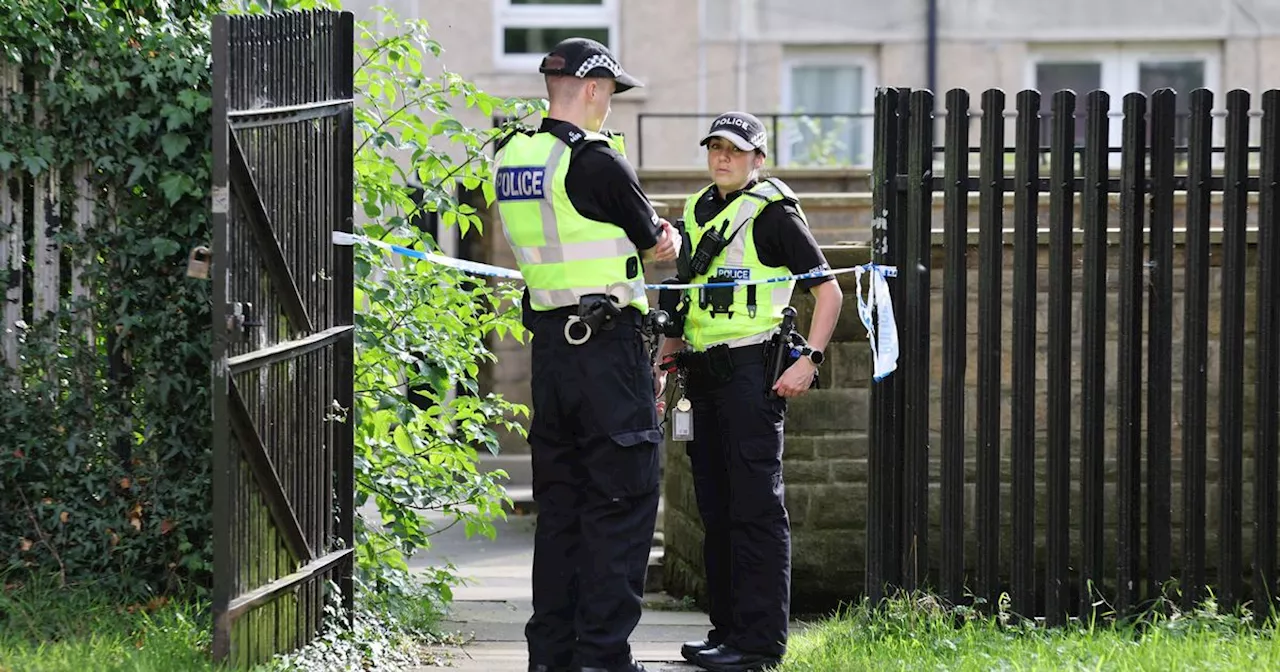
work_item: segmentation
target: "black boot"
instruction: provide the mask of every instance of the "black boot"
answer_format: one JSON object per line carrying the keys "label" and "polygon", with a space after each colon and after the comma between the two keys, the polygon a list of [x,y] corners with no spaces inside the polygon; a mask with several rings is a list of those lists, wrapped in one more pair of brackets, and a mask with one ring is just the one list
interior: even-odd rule
{"label": "black boot", "polygon": [[719,644],[707,639],[685,642],[681,648],[681,654],[684,659],[691,663],[697,664],[696,657],[700,652],[715,648]]}
{"label": "black boot", "polygon": [[781,661],[779,657],[766,654],[759,654],[743,652],[726,645],[721,645],[714,648],[702,651],[696,655],[695,664],[699,665],[712,672],[754,672],[768,670],[779,665]]}

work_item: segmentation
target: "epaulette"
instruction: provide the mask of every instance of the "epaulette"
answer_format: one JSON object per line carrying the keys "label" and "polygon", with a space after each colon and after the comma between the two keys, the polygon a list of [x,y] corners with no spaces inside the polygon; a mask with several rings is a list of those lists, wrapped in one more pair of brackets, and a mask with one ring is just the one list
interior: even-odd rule
{"label": "epaulette", "polygon": [[749,192],[763,197],[771,201],[779,199],[789,201],[793,203],[798,203],[799,199],[793,190],[784,182],[778,178],[774,177],[769,177],[756,184]]}
{"label": "epaulette", "polygon": [[570,147],[571,157],[576,156],[580,151],[594,142],[609,144],[609,138],[601,134],[588,132],[570,123],[565,122],[556,125],[549,132]]}

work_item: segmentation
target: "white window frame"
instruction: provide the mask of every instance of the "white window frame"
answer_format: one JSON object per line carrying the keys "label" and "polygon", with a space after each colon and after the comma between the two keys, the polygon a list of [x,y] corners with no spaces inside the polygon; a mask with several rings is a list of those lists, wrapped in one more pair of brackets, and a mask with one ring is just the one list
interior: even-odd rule
{"label": "white window frame", "polygon": [[[780,72],[781,113],[795,114],[792,88],[793,70],[799,67],[829,66],[840,67],[860,67],[863,73],[861,98],[862,108],[852,113],[869,114],[874,112],[878,62],[874,56],[864,51],[793,52],[782,60]],[[865,163],[856,163],[854,167],[865,167],[871,165],[874,139],[874,126],[871,117],[865,117],[862,132],[866,158]],[[785,165],[791,161],[791,147],[784,137],[774,138],[777,155],[774,165]]]}
{"label": "white window frame", "polygon": [[623,57],[619,52],[619,0],[601,0],[601,5],[516,5],[510,0],[494,0],[494,64],[498,70],[536,73],[544,54],[509,55],[504,51],[504,30],[509,27],[554,28],[593,28],[606,27],[609,32],[609,44],[605,44],[621,61]]}
{"label": "white window frame", "polygon": [[[1111,122],[1109,126],[1109,138],[1112,146],[1119,146],[1122,138],[1123,97],[1129,93],[1139,91],[1140,63],[1203,61],[1205,73],[1203,86],[1215,92],[1215,109],[1225,106],[1225,93],[1220,91],[1221,67],[1223,47],[1221,43],[1206,41],[1174,42],[1114,43],[1116,42],[1032,45],[1026,67],[1025,78],[1027,88],[1037,89],[1037,66],[1042,63],[1096,62],[1101,64],[1101,77],[1100,88],[1110,95]],[[1089,91],[1076,91],[1078,98],[1082,101]],[[1177,91],[1180,100],[1189,95],[1191,91]],[[1046,98],[1054,92],[1040,91]]]}

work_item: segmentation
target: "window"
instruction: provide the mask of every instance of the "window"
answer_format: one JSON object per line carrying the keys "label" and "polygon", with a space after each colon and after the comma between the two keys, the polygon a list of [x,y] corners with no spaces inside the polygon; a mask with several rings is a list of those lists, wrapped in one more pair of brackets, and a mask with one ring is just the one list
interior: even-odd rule
{"label": "window", "polygon": [[[1041,113],[1052,112],[1052,93],[1065,88],[1072,89],[1077,95],[1075,112],[1077,145],[1083,144],[1086,125],[1086,96],[1090,91],[1101,89],[1110,93],[1112,118],[1108,134],[1113,145],[1119,145],[1122,129],[1123,95],[1137,90],[1149,95],[1160,88],[1174,88],[1178,94],[1175,144],[1185,145],[1188,137],[1189,94],[1194,89],[1204,87],[1216,90],[1220,47],[1215,44],[1193,43],[1177,45],[1159,45],[1052,47],[1039,50],[1033,55],[1029,85],[1042,92]],[[1051,136],[1051,126],[1047,123],[1042,126],[1042,141],[1047,144]]]}
{"label": "window", "polygon": [[871,67],[866,60],[853,56],[826,55],[794,58],[784,67],[783,108],[788,115],[776,123],[778,137],[773,139],[777,165],[869,165],[871,160],[873,120],[871,114],[874,96]]}
{"label": "window", "polygon": [[557,43],[570,37],[585,37],[601,42],[617,54],[617,0],[495,0],[495,63],[500,68],[524,71],[535,71],[543,56]]}
{"label": "window", "polygon": [[[1085,97],[1087,92],[1102,88],[1102,67],[1100,62],[1080,62],[1050,61],[1036,64],[1036,82],[1034,86],[1041,92],[1041,113],[1047,115],[1053,111],[1053,93],[1065,89],[1070,89],[1078,95],[1075,104],[1075,134],[1077,145],[1082,144],[1086,130],[1086,104]],[[1052,136],[1052,123],[1041,123],[1041,144],[1048,146]]]}

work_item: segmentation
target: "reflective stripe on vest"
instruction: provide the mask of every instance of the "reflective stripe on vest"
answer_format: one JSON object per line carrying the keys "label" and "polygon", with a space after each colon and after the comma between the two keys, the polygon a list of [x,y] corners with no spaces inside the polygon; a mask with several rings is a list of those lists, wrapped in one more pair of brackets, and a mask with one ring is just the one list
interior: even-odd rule
{"label": "reflective stripe on vest", "polygon": [[[787,268],[766,266],[760,262],[754,246],[754,220],[759,211],[769,204],[786,198],[790,194],[775,186],[772,179],[754,185],[748,192],[739,196],[708,223],[696,222],[695,205],[713,186],[707,187],[690,197],[686,202],[684,216],[686,222],[692,222],[690,246],[694,249],[704,233],[727,218],[729,222],[725,235],[736,233],[728,245],[712,262],[707,274],[693,278],[694,283],[715,282],[717,277],[757,280],[785,277],[791,274]],[[732,317],[722,313],[712,316],[709,308],[700,308],[700,290],[689,290],[689,312],[685,321],[685,341],[695,350],[701,351],[718,344],[737,347],[764,342],[769,339],[782,319],[782,310],[790,303],[795,283],[791,281],[755,285],[757,312],[752,318],[747,309],[749,286],[735,287],[731,307]],[[797,203],[797,211],[804,216]]]}
{"label": "reflective stripe on vest", "polygon": [[[587,218],[574,208],[565,190],[564,181],[572,149],[548,132],[531,136],[517,135],[501,150],[495,160],[494,183],[502,229],[526,282],[532,307],[541,310],[577,305],[583,295],[608,293],[644,312],[649,309],[637,250],[621,227]],[[628,264],[636,268],[636,278],[627,279]],[[608,140],[599,134],[587,133],[592,140]]]}

